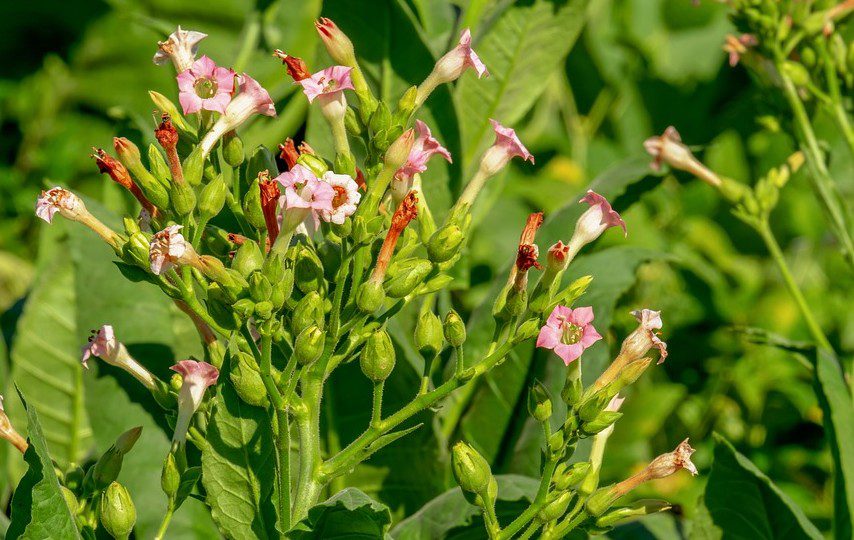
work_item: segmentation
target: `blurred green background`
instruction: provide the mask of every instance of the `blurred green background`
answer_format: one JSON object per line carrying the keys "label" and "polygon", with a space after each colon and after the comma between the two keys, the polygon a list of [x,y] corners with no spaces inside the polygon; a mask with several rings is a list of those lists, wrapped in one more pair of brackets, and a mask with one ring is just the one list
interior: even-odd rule
{"label": "blurred green background", "polygon": [[[395,34],[396,16],[411,20],[434,58],[455,39],[460,25],[470,25],[477,39],[511,2],[405,0],[386,17],[385,2],[320,1],[158,0],[43,0],[36,2],[4,2],[0,11],[0,190],[0,300],[4,336],[9,346],[25,298],[33,283],[42,229],[31,211],[40,188],[59,182],[119,210],[127,204],[115,186],[99,175],[90,155],[92,146],[111,148],[111,137],[123,134],[142,144],[151,140],[154,117],[148,89],[176,98],[173,70],[152,64],[156,43],[177,25],[208,33],[201,50],[223,64],[233,63],[263,83],[277,102],[278,119],[257,121],[244,131],[247,149],[261,143],[273,147],[286,136],[313,139],[308,107],[269,52],[278,47],[320,68],[327,63],[310,22],[324,9],[346,30],[363,28],[353,40],[372,66],[384,59],[402,81],[417,82],[430,69],[370,40],[398,44],[414,37]],[[634,325],[628,310],[643,306],[662,310],[670,357],[634,388],[608,450],[603,479],[618,480],[689,435],[698,450],[695,459],[702,472],[709,467],[712,431],[723,434],[787,492],[822,530],[828,530],[831,510],[830,463],[809,371],[788,352],[749,343],[738,327],[761,327],[792,340],[809,338],[798,313],[756,234],[732,216],[713,190],[686,177],[650,175],[613,201],[629,226],[627,240],[612,231],[595,245],[597,252],[616,246],[644,249],[627,271],[638,278],[617,285],[609,342],[626,335]],[[587,10],[576,15],[584,25],[577,39],[573,27],[553,35],[556,65],[535,75],[536,99],[506,108],[522,140],[536,156],[536,166],[514,164],[509,173],[491,185],[468,259],[469,288],[454,292],[454,303],[473,312],[504,273],[526,214],[541,209],[547,216],[570,204],[593,179],[619,162],[645,170],[641,141],[672,124],[714,170],[748,183],[795,150],[793,140],[777,127],[787,119],[784,106],[753,83],[742,68],[729,68],[721,45],[731,29],[723,6],[707,1],[696,7],[687,0],[591,0]],[[851,275],[836,252],[806,178],[800,173],[786,187],[772,221],[797,279],[836,348],[849,356],[854,346]],[[680,511],[691,517],[703,488],[703,480],[680,475],[644,488],[642,495],[663,497],[680,504]],[[470,157],[424,178],[427,194],[442,208],[464,177]],[[852,162],[828,121],[816,123],[830,144],[832,171],[846,193],[851,194]],[[494,458],[497,472],[533,472],[506,450]],[[468,126],[441,130],[441,138],[452,151],[460,147]],[[663,539],[676,523],[665,517],[658,525]],[[568,240],[570,226],[545,235]],[[8,358],[0,371],[7,392]],[[258,47],[242,45],[258,32]],[[395,508],[398,516],[414,510]],[[12,477],[21,466],[9,465]]]}

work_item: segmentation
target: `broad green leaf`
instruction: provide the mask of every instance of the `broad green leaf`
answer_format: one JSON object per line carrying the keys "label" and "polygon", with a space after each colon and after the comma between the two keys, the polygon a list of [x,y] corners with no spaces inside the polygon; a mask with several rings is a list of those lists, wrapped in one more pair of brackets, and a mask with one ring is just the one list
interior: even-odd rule
{"label": "broad green leaf", "polygon": [[388,507],[372,499],[360,490],[353,488],[346,488],[323,502],[310,509],[308,515],[290,531],[289,538],[298,539],[320,539],[349,538],[384,538],[391,520],[391,514]]}
{"label": "broad green leaf", "polygon": [[827,441],[834,461],[834,537],[840,539],[850,539],[852,535],[854,510],[854,406],[838,361],[832,352],[819,348],[814,355],[814,388],[822,409]]}
{"label": "broad green leaf", "polygon": [[36,409],[25,401],[23,395],[19,393],[21,400],[26,411],[28,422],[28,438],[29,446],[24,456],[29,468],[16,489],[12,502],[11,522],[5,537],[11,539],[24,539],[41,540],[49,538],[76,539],[80,537],[74,518],[61,491]]}
{"label": "broad green leaf", "polygon": [[280,537],[275,525],[275,510],[272,504],[272,497],[275,475],[275,457],[271,430],[272,420],[265,409],[248,405],[239,398],[227,381],[219,387],[219,393],[213,401],[211,416],[207,431],[207,444],[202,452],[202,480],[214,521],[226,536],[237,540],[248,539],[271,539]]}
{"label": "broad green leaf", "polygon": [[[11,352],[12,365],[11,378],[30,399],[29,406],[38,412],[42,420],[41,428],[52,457],[62,466],[80,461],[91,448],[92,434],[86,413],[83,391],[83,371],[79,354],[81,343],[75,315],[76,293],[74,283],[74,272],[65,243],[61,238],[55,246],[47,247],[45,258],[39,266],[39,274],[17,326]],[[10,416],[22,430],[28,419],[13,401],[10,408]],[[60,219],[52,226],[58,229],[45,234],[45,245],[49,245],[50,238],[56,238],[68,224]]]}
{"label": "broad green leaf", "polygon": [[482,36],[475,36],[474,49],[488,68],[490,76],[480,79],[470,73],[462,77],[455,92],[462,132],[463,170],[470,174],[479,152],[492,142],[489,119],[493,118],[508,126],[512,126],[521,119],[545,89],[550,75],[560,66],[574,43],[581,29],[588,0],[551,1],[537,0],[532,2],[515,3],[505,11],[495,25]]}
{"label": "broad green leaf", "polygon": [[797,506],[765,474],[721,436],[715,434],[714,461],[705,492],[705,502],[715,525],[724,531],[724,538],[738,538],[786,540],[805,539],[822,539],[822,535]]}
{"label": "broad green leaf", "polygon": [[[467,502],[460,488],[456,487],[438,496],[426,504],[420,510],[399,523],[393,528],[390,534],[395,540],[430,540],[438,538],[448,539],[481,538],[484,533],[483,522],[480,518],[480,509]],[[505,524],[511,521],[534,499],[539,483],[537,479],[515,475],[496,475],[498,486],[498,502],[496,506],[496,513],[499,521]]]}

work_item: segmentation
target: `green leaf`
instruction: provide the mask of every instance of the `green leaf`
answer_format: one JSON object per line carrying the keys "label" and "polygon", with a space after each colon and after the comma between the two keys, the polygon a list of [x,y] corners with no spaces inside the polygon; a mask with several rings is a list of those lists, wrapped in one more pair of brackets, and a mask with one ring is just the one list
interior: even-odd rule
{"label": "green leaf", "polygon": [[[23,314],[18,322],[11,352],[12,367],[11,376],[22,392],[30,397],[29,406],[39,412],[45,440],[53,458],[61,466],[80,461],[91,448],[92,434],[86,413],[83,392],[83,371],[79,355],[81,340],[75,315],[76,294],[74,284],[74,273],[65,241],[58,236],[69,227],[63,220],[54,224],[51,231],[43,234],[44,254],[34,288],[25,305]],[[13,401],[8,414],[22,430],[28,417]]]}
{"label": "green leaf", "polygon": [[790,498],[785,494],[759,469],[720,435],[715,434],[714,462],[705,491],[705,502],[714,524],[722,529],[726,538],[775,539],[822,539],[822,535]]}
{"label": "green leaf", "polygon": [[[471,538],[482,537],[484,530],[479,508],[468,503],[458,486],[438,496],[426,504],[420,510],[399,523],[394,527],[390,534],[396,540],[431,540],[437,538],[449,539],[466,537]],[[496,475],[496,479],[499,487],[496,513],[500,522],[507,523],[517,516],[533,500],[540,482],[533,478],[515,475]]]}
{"label": "green leaf", "polygon": [[814,366],[814,387],[822,410],[825,429],[834,464],[834,537],[838,539],[850,539],[852,535],[854,510],[854,421],[854,406],[838,362],[833,352],[818,348],[813,356]]}
{"label": "green leaf", "polygon": [[202,480],[214,521],[225,535],[236,540],[278,538],[272,495],[275,477],[274,448],[271,431],[272,420],[265,409],[248,405],[239,398],[229,383],[225,381],[214,401],[207,433],[207,444],[202,452]]}
{"label": "green leaf", "polygon": [[383,539],[391,521],[391,514],[388,507],[374,500],[357,488],[346,488],[325,501],[311,508],[307,516],[290,531],[289,538],[297,539],[372,538]]}
{"label": "green leaf", "polygon": [[515,3],[504,12],[493,27],[483,36],[477,36],[473,47],[489,70],[490,76],[480,79],[468,73],[459,81],[456,94],[462,131],[463,163],[464,170],[470,172],[480,151],[492,141],[489,119],[493,118],[510,127],[520,120],[546,88],[549,77],[563,62],[581,30],[588,0],[551,1],[538,0],[533,2]]}
{"label": "green leaf", "polygon": [[55,538],[72,539],[80,537],[75,521],[62,493],[47,446],[36,409],[27,404],[19,389],[19,394],[27,415],[29,438],[29,446],[24,456],[29,468],[16,489],[12,502],[11,522],[5,536],[9,539],[26,539],[41,540],[47,538]]}

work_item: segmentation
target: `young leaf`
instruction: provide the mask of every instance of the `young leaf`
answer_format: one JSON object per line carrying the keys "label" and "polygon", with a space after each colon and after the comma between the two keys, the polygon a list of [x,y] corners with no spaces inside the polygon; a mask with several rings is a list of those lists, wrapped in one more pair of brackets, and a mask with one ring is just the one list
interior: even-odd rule
{"label": "young leaf", "polygon": [[705,491],[705,502],[714,524],[722,529],[728,538],[779,539],[822,539],[822,535],[804,514],[802,510],[750,461],[721,436],[715,434],[714,462]]}
{"label": "young leaf", "polygon": [[295,526],[289,533],[290,538],[300,540],[334,538],[384,538],[391,521],[391,514],[388,507],[372,499],[356,488],[347,488],[309,510],[308,516]]}
{"label": "young leaf", "polygon": [[66,538],[70,539],[81,538],[74,519],[61,491],[52,460],[49,454],[36,409],[27,403],[19,390],[19,395],[26,411],[28,423],[29,445],[24,458],[29,467],[16,489],[12,502],[11,522],[5,536],[9,539],[25,539]]}
{"label": "young leaf", "polygon": [[273,421],[265,410],[248,405],[239,398],[228,382],[220,386],[220,393],[215,397],[207,434],[207,443],[202,452],[202,480],[214,521],[225,535],[236,540],[274,539],[280,537],[275,525],[276,521],[272,500],[275,475],[273,442],[270,427]]}

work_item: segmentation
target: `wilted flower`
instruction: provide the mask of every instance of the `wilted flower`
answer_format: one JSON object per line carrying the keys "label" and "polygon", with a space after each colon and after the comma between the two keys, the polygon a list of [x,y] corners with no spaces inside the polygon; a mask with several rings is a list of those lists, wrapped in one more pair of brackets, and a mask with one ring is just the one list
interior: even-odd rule
{"label": "wilted flower", "polygon": [[688,147],[684,145],[678,132],[673,126],[669,126],[661,136],[653,137],[646,139],[643,144],[645,149],[654,159],[651,165],[654,170],[660,170],[662,163],[666,163],[673,168],[691,173],[714,187],[719,187],[722,182],[718,176],[696,159]]}
{"label": "wilted flower", "polygon": [[659,349],[660,357],[658,363],[664,362],[667,356],[667,345],[658,336],[659,331],[663,325],[660,315],[660,311],[645,309],[641,310],[635,310],[631,312],[640,324],[638,328],[627,337],[621,348],[621,354],[624,354],[633,360],[638,359],[645,355],[650,349],[655,348]]}
{"label": "wilted flower", "polygon": [[73,221],[78,221],[83,215],[88,213],[81,199],[71,192],[58,186],[46,191],[42,191],[37,201],[35,213],[40,218],[48,223],[52,223],[53,216],[58,212],[64,217]]}
{"label": "wilted flower", "polygon": [[281,195],[280,185],[277,181],[269,179],[269,172],[265,170],[259,173],[259,178],[260,200],[266,227],[269,234],[271,243],[275,242],[279,232],[278,217],[279,200]]}
{"label": "wilted flower", "polygon": [[297,81],[303,88],[304,93],[311,103],[316,98],[323,96],[327,99],[334,99],[339,93],[347,89],[353,89],[353,85],[351,79],[351,74],[352,68],[344,66],[332,66],[301,80]]}
{"label": "wilted flower", "polygon": [[177,30],[171,34],[166,40],[158,43],[158,50],[152,59],[155,64],[161,65],[171,60],[177,72],[180,73],[190,68],[194,62],[198,47],[199,42],[203,39],[207,37],[207,34],[195,31],[187,31],[178,26]]}
{"label": "wilted flower", "polygon": [[479,78],[489,75],[487,68],[474,51],[471,46],[472,37],[469,29],[463,29],[457,46],[443,56],[435,65],[432,71],[417,89],[416,103],[419,107],[438,85],[454,81],[459,78],[468,67],[475,70]]}
{"label": "wilted flower", "polygon": [[537,347],[552,349],[568,365],[573,361],[580,357],[584,350],[602,338],[591,324],[594,316],[592,307],[581,307],[574,309],[564,306],[556,306],[541,329],[536,343]]}
{"label": "wilted flower", "polygon": [[234,90],[234,80],[235,74],[233,70],[218,66],[207,56],[203,56],[192,64],[190,68],[181,72],[177,76],[179,91],[179,101],[185,114],[190,114],[205,110],[224,113],[231,99],[231,95]]}
{"label": "wilted flower", "polygon": [[150,252],[149,256],[151,269],[154,274],[160,275],[177,265],[194,263],[198,256],[191,245],[180,232],[182,225],[172,225],[155,234],[150,241]]}
{"label": "wilted flower", "polygon": [[288,75],[292,77],[296,83],[311,76],[306,64],[301,58],[288,55],[283,51],[277,48],[274,52],[273,56],[280,59],[286,67]]}
{"label": "wilted flower", "polygon": [[125,370],[151,391],[156,389],[156,379],[151,373],[130,355],[124,344],[117,340],[112,325],[104,325],[97,330],[92,330],[88,342],[82,349],[82,365],[88,369],[88,362],[91,357],[97,357],[109,364]]}
{"label": "wilted flower", "polygon": [[106,153],[103,149],[93,147],[94,153],[92,156],[95,160],[100,172],[107,174],[117,183],[129,191],[149,214],[153,213],[157,214],[157,209],[144,195],[138,185],[134,182],[125,166],[120,161]]}
{"label": "wilted flower", "polygon": [[569,246],[559,240],[559,241],[552,245],[547,252],[547,268],[553,272],[559,272],[564,270],[568,265]]}
{"label": "wilted flower", "polygon": [[226,107],[224,113],[200,142],[204,155],[208,155],[214,146],[224,134],[237,128],[249,119],[253,114],[258,114],[275,117],[276,113],[274,104],[267,91],[253,78],[244,73],[238,76],[238,93],[231,100]]}
{"label": "wilted flower", "polygon": [[172,442],[183,443],[193,415],[197,411],[203,400],[206,389],[217,382],[219,373],[216,367],[208,363],[191,360],[183,360],[169,368],[182,375],[182,384],[178,398],[178,416]]}
{"label": "wilted flower", "polygon": [[359,191],[358,185],[351,176],[344,174],[336,174],[331,171],[327,171],[322,178],[323,182],[331,186],[334,191],[334,195],[331,202],[331,210],[321,210],[320,215],[324,221],[336,224],[343,224],[346,218],[354,213],[361,198]]}

